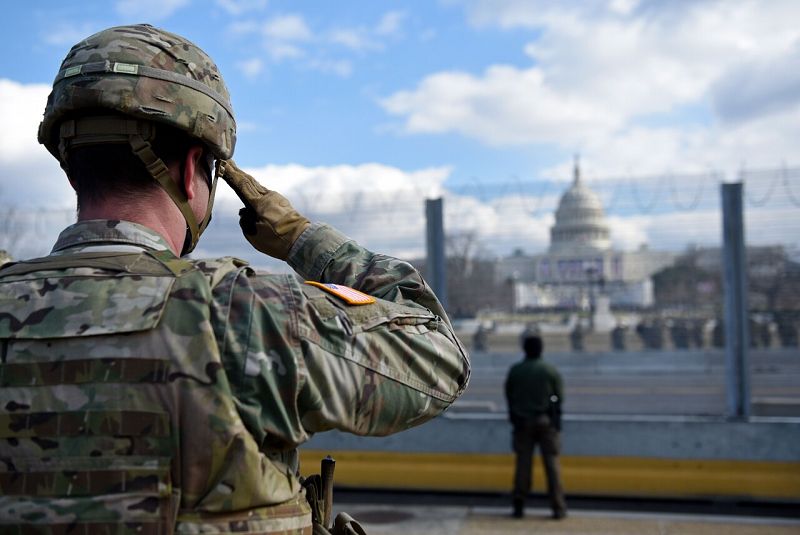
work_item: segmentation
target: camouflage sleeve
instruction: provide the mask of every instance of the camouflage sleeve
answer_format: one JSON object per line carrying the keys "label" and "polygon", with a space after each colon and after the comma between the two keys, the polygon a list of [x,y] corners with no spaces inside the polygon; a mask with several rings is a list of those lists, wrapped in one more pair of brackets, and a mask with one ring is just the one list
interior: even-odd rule
{"label": "camouflage sleeve", "polygon": [[241,273],[229,287],[222,283],[215,291],[230,295],[230,311],[225,312],[228,335],[223,342],[227,370],[238,399],[240,413],[259,442],[269,449],[287,449],[306,441],[314,432],[337,429],[363,435],[386,435],[418,425],[440,414],[465,390],[470,373],[469,360],[431,290],[408,263],[369,252],[328,227],[315,226],[304,234],[302,243],[294,249],[289,263],[305,278],[352,286],[378,298],[374,304],[353,306],[313,286],[301,284],[294,276]]}
{"label": "camouflage sleeve", "polygon": [[466,388],[471,368],[466,352],[454,334],[447,315],[435,295],[416,270],[408,263],[388,256],[372,253],[327,225],[315,225],[303,234],[290,255],[289,263],[303,278],[346,285],[376,297],[377,303],[354,307],[313,287],[305,286],[303,292],[307,298],[304,318],[308,331],[300,334],[304,339],[304,356],[308,374],[304,400],[312,410],[304,414],[303,425],[312,432],[334,428],[364,435],[386,435],[423,423],[446,409]]}
{"label": "camouflage sleeve", "polygon": [[336,283],[351,287],[381,299],[413,307],[423,307],[435,314],[450,326],[448,317],[435,295],[416,269],[408,263],[392,257],[371,252],[327,225],[313,224],[299,239],[290,252],[288,263],[299,275],[307,280]]}

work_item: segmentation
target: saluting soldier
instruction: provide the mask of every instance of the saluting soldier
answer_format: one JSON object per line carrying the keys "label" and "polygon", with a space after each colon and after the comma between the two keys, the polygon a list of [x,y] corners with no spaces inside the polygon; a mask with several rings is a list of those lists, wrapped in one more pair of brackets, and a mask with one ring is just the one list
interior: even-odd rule
{"label": "saluting soldier", "polygon": [[[38,138],[59,161],[77,194],[78,222],[62,231],[50,255],[0,269],[0,458],[0,533],[252,533],[267,534],[312,533],[312,518],[298,476],[297,448],[315,432],[337,429],[363,435],[386,435],[418,425],[441,413],[465,390],[470,372],[469,362],[441,305],[417,271],[404,261],[369,251],[329,226],[308,221],[281,195],[264,187],[232,163],[237,129],[227,89],[215,64],[200,48],[182,37],[145,24],[106,29],[75,44],[60,67],[46,106]],[[244,236],[259,251],[287,262],[308,284],[292,275],[259,273],[237,258],[187,259],[210,220],[216,182],[221,175],[245,203],[239,217]]]}
{"label": "saluting soldier", "polygon": [[553,518],[560,519],[567,515],[567,508],[561,484],[558,457],[560,450],[561,408],[564,398],[562,377],[556,369],[542,360],[543,342],[539,336],[527,336],[522,343],[526,358],[511,367],[505,383],[505,393],[508,405],[509,418],[513,428],[512,444],[515,455],[515,471],[512,495],[513,517],[523,518],[525,501],[531,489],[534,448],[539,444],[547,480],[547,490]]}

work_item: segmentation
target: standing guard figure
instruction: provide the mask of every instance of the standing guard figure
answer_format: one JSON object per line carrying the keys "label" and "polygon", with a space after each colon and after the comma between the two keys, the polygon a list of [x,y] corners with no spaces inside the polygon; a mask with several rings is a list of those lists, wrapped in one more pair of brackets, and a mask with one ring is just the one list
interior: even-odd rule
{"label": "standing guard figure", "polygon": [[523,517],[525,500],[531,488],[532,476],[532,462],[535,446],[539,444],[547,479],[547,489],[553,518],[560,519],[566,517],[567,509],[560,478],[558,459],[560,448],[561,410],[564,398],[562,377],[554,367],[542,360],[543,342],[539,336],[528,336],[523,343],[525,359],[511,367],[505,383],[505,393],[508,405],[509,418],[513,428],[512,442],[515,455],[515,472],[512,498],[514,518]]}

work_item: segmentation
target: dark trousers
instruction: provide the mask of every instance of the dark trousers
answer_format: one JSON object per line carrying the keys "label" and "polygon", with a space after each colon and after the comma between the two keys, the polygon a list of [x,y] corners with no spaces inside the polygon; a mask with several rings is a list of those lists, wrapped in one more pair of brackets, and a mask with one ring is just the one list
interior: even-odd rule
{"label": "dark trousers", "polygon": [[554,512],[566,512],[566,505],[560,479],[560,471],[558,461],[558,456],[560,449],[560,439],[559,432],[551,426],[548,416],[544,415],[534,420],[526,420],[515,422],[513,432],[513,446],[516,456],[513,496],[514,500],[523,501],[531,490],[534,448],[538,444],[540,449],[546,474],[548,495],[551,508]]}

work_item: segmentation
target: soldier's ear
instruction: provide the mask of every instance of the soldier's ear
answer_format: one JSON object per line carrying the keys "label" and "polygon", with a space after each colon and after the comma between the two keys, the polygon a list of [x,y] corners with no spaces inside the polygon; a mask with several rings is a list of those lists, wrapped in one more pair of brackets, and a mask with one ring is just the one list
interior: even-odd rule
{"label": "soldier's ear", "polygon": [[188,150],[184,158],[183,173],[181,180],[188,199],[191,200],[196,195],[195,174],[202,171],[200,162],[203,155],[203,149],[200,145],[195,145]]}

